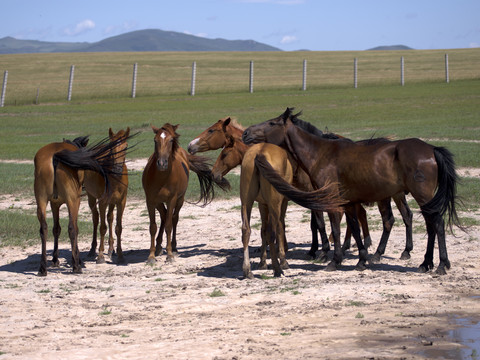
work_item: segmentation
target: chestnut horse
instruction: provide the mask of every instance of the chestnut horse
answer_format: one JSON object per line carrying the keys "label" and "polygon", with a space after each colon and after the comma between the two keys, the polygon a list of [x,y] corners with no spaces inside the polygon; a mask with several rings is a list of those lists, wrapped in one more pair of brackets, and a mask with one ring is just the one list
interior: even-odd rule
{"label": "chestnut horse", "polygon": [[[359,250],[359,261],[356,269],[365,270],[368,253],[361,242],[354,204],[361,202],[382,202],[401,193],[410,193],[419,205],[425,220],[428,235],[427,248],[423,262],[419,267],[419,272],[427,272],[434,267],[433,260],[434,244],[437,237],[440,261],[436,273],[443,275],[450,266],[446,248],[444,215],[448,212],[448,224],[451,230],[453,224],[461,227],[456,211],[456,189],[457,177],[452,154],[446,148],[433,146],[415,138],[367,145],[361,145],[347,141],[327,140],[309,134],[304,128],[306,122],[302,121],[288,109],[278,117],[248,128],[243,135],[243,142],[248,143],[265,141],[285,147],[308,173],[315,187],[319,187],[327,181],[337,185],[337,191],[348,203],[344,206],[348,224],[350,225]],[[279,191],[288,196],[289,184],[281,181],[265,160],[257,156],[256,161],[257,166],[262,169],[262,173]],[[335,249],[334,260],[326,267],[334,270],[341,264],[342,258],[339,236],[339,221],[331,216],[331,222],[335,237]]]}
{"label": "chestnut horse", "polygon": [[[89,206],[92,212],[93,230],[93,234],[91,248],[88,255],[91,258],[95,258],[96,253],[98,224],[100,218],[100,242],[98,256],[96,261],[98,264],[105,263],[104,250],[104,240],[107,229],[106,220],[106,210],[108,205],[107,221],[108,219],[109,241],[108,256],[112,257],[114,251],[113,224],[113,212],[116,207],[116,221],[115,232],[117,239],[117,263],[121,264],[125,262],[121,245],[122,223],[122,219],[126,203],[128,184],[128,173],[125,158],[126,154],[124,150],[127,146],[127,141],[119,141],[124,138],[128,138],[130,134],[130,129],[128,126],[127,130],[121,130],[115,133],[109,128],[109,141],[118,144],[111,150],[121,155],[114,158],[113,168],[114,166],[120,175],[109,175],[110,186],[109,197],[102,196],[105,188],[105,181],[101,175],[92,171],[86,171],[85,174],[84,186],[87,193]],[[97,199],[98,201],[98,210],[97,207]]]}
{"label": "chestnut horse", "polygon": [[104,177],[106,194],[110,187],[108,176],[115,173],[115,169],[110,166],[114,158],[122,155],[111,150],[128,139],[124,138],[112,142],[102,141],[87,149],[88,137],[80,137],[72,141],[65,141],[48,144],[37,151],[34,160],[34,190],[37,207],[37,215],[40,225],[40,233],[42,244],[42,252],[38,276],[47,276],[47,263],[46,246],[48,230],[46,219],[46,206],[50,203],[53,216],[53,222],[54,248],[52,261],[54,266],[58,266],[58,241],[61,230],[59,219],[59,211],[62,204],[66,204],[68,209],[69,217],[68,231],[72,250],[72,269],[74,273],[82,273],[78,244],[78,230],[77,221],[84,178],[84,170],[92,170],[98,172]]}
{"label": "chestnut horse", "polygon": [[[174,261],[173,252],[177,252],[176,229],[178,223],[180,210],[183,205],[188,183],[190,169],[197,174],[200,184],[200,201],[205,205],[214,198],[214,180],[206,159],[198,156],[188,154],[179,144],[179,136],[176,132],[178,126],[167,123],[160,128],[152,126],[154,134],[154,152],[150,157],[142,175],[142,182],[146,197],[146,202],[150,223],[149,229],[151,238],[150,252],[147,262],[155,263],[155,256],[160,255],[163,232],[165,229],[167,237],[167,261]],[[155,237],[157,230],[155,209],[160,213],[161,224],[155,244]],[[218,184],[223,190],[229,186],[228,181],[224,180]]]}

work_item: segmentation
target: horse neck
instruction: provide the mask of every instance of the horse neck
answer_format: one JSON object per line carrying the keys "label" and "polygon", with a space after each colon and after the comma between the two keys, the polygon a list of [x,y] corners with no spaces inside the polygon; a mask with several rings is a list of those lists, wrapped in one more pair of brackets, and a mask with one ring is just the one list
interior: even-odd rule
{"label": "horse neck", "polygon": [[[294,159],[307,173],[311,173],[318,164],[324,157],[322,154],[322,150],[321,144],[324,140],[305,131],[291,123],[286,129],[285,139],[287,148],[294,158]],[[311,155],[315,153],[315,157]]]}

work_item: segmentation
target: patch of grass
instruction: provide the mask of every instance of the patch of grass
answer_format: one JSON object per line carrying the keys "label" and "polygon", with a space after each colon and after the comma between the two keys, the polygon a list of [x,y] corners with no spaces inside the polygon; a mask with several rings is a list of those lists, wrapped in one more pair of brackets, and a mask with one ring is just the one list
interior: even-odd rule
{"label": "patch of grass", "polygon": [[43,294],[50,293],[50,290],[48,289],[43,289],[37,292],[38,293],[42,294],[43,292]]}
{"label": "patch of grass", "polygon": [[265,274],[261,274],[260,277],[262,280],[268,280],[275,279],[273,278],[275,277],[271,276]]}
{"label": "patch of grass", "polygon": [[226,295],[219,289],[215,288],[209,295],[211,297],[221,297]]}
{"label": "patch of grass", "polygon": [[365,303],[361,301],[358,301],[352,300],[347,302],[346,306],[351,306],[358,307],[365,306]]}
{"label": "patch of grass", "polygon": [[99,311],[99,315],[103,316],[108,315],[109,315],[113,312],[106,306],[105,305],[100,313]]}
{"label": "patch of grass", "polygon": [[358,312],[355,316],[355,318],[359,319],[363,319],[364,317],[364,315],[362,313]]}
{"label": "patch of grass", "polygon": [[[40,243],[39,226],[40,226],[36,215],[33,215],[33,211],[18,210],[14,208],[15,209],[0,210],[0,247],[7,246],[30,246]],[[68,235],[68,218],[61,218],[60,223],[62,231],[59,239],[61,243],[70,242]],[[78,221],[79,232],[79,236],[91,236],[92,227],[91,223],[84,221]],[[47,221],[49,229],[48,237],[52,240],[53,236],[51,230],[53,226],[53,221],[50,217]]]}
{"label": "patch of grass", "polygon": [[283,332],[279,334],[282,336],[290,336],[291,334],[291,332]]}

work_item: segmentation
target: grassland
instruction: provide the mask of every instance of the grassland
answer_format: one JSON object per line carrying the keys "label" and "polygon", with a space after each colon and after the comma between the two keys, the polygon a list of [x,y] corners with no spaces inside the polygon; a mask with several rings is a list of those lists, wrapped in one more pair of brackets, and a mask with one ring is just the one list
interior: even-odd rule
{"label": "grassland", "polygon": [[[6,106],[0,109],[0,160],[32,160],[36,151],[47,143],[88,134],[93,142],[106,136],[109,126],[115,130],[129,126],[139,134],[134,141],[136,145],[129,158],[145,158],[151,154],[153,136],[149,124],[159,126],[167,122],[178,124],[183,148],[200,132],[218,119],[230,115],[246,126],[277,116],[288,106],[304,111],[303,118],[320,128],[339,133],[357,140],[374,136],[421,137],[436,145],[446,146],[454,153],[458,167],[479,167],[480,110],[480,49],[448,51],[450,63],[450,84],[444,83],[444,51],[425,51],[305,53],[158,53],[0,55],[0,66],[9,71]],[[8,164],[0,162],[0,194],[16,194],[33,198],[33,164]],[[480,180],[465,178],[458,190],[469,208],[478,208],[480,201]],[[77,65],[73,101],[66,102],[69,66],[73,63]],[[133,62],[139,62],[139,77],[136,99],[129,98]],[[143,197],[139,173],[131,173],[130,196]],[[192,60],[198,61],[197,95],[189,96]],[[248,62],[255,60],[255,93],[248,93]],[[307,91],[301,91],[302,61],[305,57],[308,61],[309,76]],[[405,86],[399,86],[399,57],[404,55],[407,68]],[[359,88],[352,87],[353,57],[359,58]],[[190,197],[195,197],[197,180],[192,176]],[[229,175],[234,189],[238,189],[238,176]],[[40,105],[34,105],[36,88],[40,88]],[[3,221],[11,221],[10,217],[2,216]],[[235,191],[228,196],[237,196]]]}

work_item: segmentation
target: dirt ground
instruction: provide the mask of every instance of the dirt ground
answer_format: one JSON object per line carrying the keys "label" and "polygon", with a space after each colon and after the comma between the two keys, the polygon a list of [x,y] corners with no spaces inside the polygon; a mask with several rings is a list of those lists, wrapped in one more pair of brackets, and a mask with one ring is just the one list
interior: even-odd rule
{"label": "dirt ground", "polygon": [[[99,265],[93,260],[86,259],[90,236],[83,236],[79,245],[85,267],[82,274],[72,275],[70,244],[61,242],[60,268],[49,267],[48,277],[38,277],[41,246],[0,248],[0,359],[360,359],[477,358],[478,350],[453,335],[461,320],[475,325],[480,319],[480,282],[479,241],[480,227],[472,227],[467,234],[458,230],[446,239],[452,267],[446,276],[416,273],[427,245],[420,214],[415,213],[414,248],[411,260],[399,260],[405,242],[405,230],[398,212],[394,212],[397,220],[381,263],[372,265],[364,272],[356,272],[357,253],[354,249],[347,252],[342,268],[333,273],[323,271],[326,265],[311,261],[306,256],[311,240],[308,211],[290,203],[286,219],[289,250],[287,255],[290,267],[281,278],[273,278],[272,270],[257,270],[260,243],[258,210],[254,209],[252,219],[251,256],[255,280],[242,280],[241,220],[238,199],[218,200],[203,208],[188,204],[181,211],[178,229],[178,254],[173,263],[166,263],[164,254],[158,257],[155,265],[147,265],[149,237],[144,199],[129,199],[124,219],[123,248],[127,265],[116,265],[115,260]],[[0,196],[0,208],[31,208],[35,206],[33,199],[19,199],[9,196]],[[373,207],[368,210],[374,249],[378,245],[381,227],[377,209]],[[90,217],[87,201],[83,199],[81,212],[83,220]],[[480,217],[480,211],[467,213],[469,217]],[[50,261],[53,244],[50,240],[48,247]],[[439,263],[436,249],[435,264]],[[68,230],[63,229],[64,239]]]}

